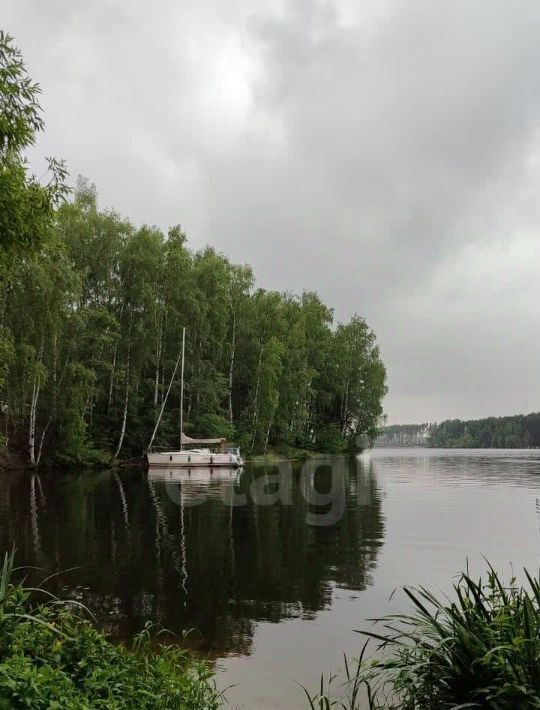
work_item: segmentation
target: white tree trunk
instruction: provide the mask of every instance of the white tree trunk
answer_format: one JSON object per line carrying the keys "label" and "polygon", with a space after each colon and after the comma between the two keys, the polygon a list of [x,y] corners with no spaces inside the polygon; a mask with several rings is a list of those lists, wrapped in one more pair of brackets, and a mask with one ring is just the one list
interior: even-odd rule
{"label": "white tree trunk", "polygon": [[115,343],[113,361],[111,373],[109,390],[108,407],[108,412],[109,414],[112,404],[113,394],[115,373],[117,354],[118,341]]}
{"label": "white tree trunk", "polygon": [[29,428],[29,438],[28,442],[29,448],[29,458],[32,465],[36,465],[35,448],[35,438],[36,416],[37,406],[39,395],[40,386],[39,383],[39,379],[36,377],[33,388],[31,404]]}
{"label": "white tree trunk", "polygon": [[262,359],[263,345],[261,347],[258,366],[257,371],[257,377],[254,398],[254,406],[253,427],[253,431],[252,442],[251,446],[250,453],[253,452],[254,447],[255,443],[258,423],[259,408],[258,403],[260,383],[260,374]]}
{"label": "white tree trunk", "polygon": [[[109,393],[108,406],[107,413],[109,414],[112,406],[114,386],[115,373],[117,358],[117,354],[118,344],[120,340],[120,334],[116,339],[114,349],[113,361],[111,375],[110,380]],[[120,311],[120,315],[119,322],[121,321],[123,315],[124,309],[124,304],[122,304]],[[131,325],[130,327],[130,333],[131,331]]]}
{"label": "white tree trunk", "polygon": [[42,340],[38,360],[38,370],[35,374],[32,394],[30,415],[29,428],[29,458],[32,465],[36,464],[35,449],[36,425],[36,417],[41,381],[40,383],[39,366],[41,365],[43,354],[43,337]]}
{"label": "white tree trunk", "polygon": [[[94,403],[93,401],[95,388],[93,384],[89,389],[89,393],[85,403],[84,410],[84,415],[89,410],[90,421],[90,425],[92,425],[93,419],[93,411]],[[99,350],[98,355],[98,359],[101,359],[103,352],[103,344],[101,344]],[[95,372],[95,358],[96,357],[92,356],[92,368]]]}
{"label": "white tree trunk", "polygon": [[156,346],[156,369],[155,374],[154,397],[154,408],[157,408],[158,404],[159,385],[160,373],[160,367],[162,348],[162,336],[163,326],[160,322]]}
{"label": "white tree trunk", "polygon": [[268,425],[265,439],[264,454],[266,454],[269,438],[271,428],[273,420],[272,416]]}
{"label": "white tree trunk", "polygon": [[232,342],[231,345],[231,354],[229,370],[229,419],[232,426],[233,423],[233,415],[232,398],[233,376],[235,357],[236,331],[236,313],[234,313],[233,316]]}
{"label": "white tree trunk", "polygon": [[130,368],[130,350],[128,349],[127,363],[126,370],[126,384],[123,417],[121,431],[119,440],[116,452],[114,458],[117,459],[121,450],[126,429],[127,418],[129,399],[129,390]]}
{"label": "white tree trunk", "polygon": [[346,431],[347,427],[347,418],[348,404],[349,384],[349,380],[347,379],[346,387],[342,397],[342,436],[345,436]]}
{"label": "white tree trunk", "polygon": [[156,364],[155,380],[154,387],[154,408],[157,408],[158,404],[159,382],[159,359]]}
{"label": "white tree trunk", "polygon": [[44,442],[47,431],[51,423],[53,418],[52,412],[44,428],[41,435],[35,465],[39,465],[41,459],[43,447]]}

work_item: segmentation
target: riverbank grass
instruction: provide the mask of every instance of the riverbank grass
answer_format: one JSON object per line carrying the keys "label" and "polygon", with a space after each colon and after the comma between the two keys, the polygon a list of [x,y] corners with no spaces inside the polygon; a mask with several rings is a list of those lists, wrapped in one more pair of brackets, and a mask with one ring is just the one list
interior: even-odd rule
{"label": "riverbank grass", "polygon": [[0,577],[0,708],[44,710],[137,709],[213,710],[221,706],[221,699],[212,682],[212,671],[207,664],[194,661],[186,651],[172,646],[163,646],[151,651],[149,634],[144,632],[137,637],[130,650],[112,643],[88,621],[76,607],[50,599],[45,604],[35,605],[30,600],[37,593],[12,581],[13,557],[6,555]]}
{"label": "riverbank grass", "polygon": [[361,632],[378,645],[379,659],[357,662],[354,669],[348,664],[346,670],[346,680],[336,697],[336,678],[332,677],[321,689],[318,695],[308,696],[311,709],[336,707],[352,710],[368,707],[372,710],[455,710],[463,708],[485,708],[491,710],[538,710],[540,706],[540,581],[526,572],[526,584],[520,587],[513,578],[507,584],[491,567],[486,580],[475,581],[465,572],[454,586],[451,598],[440,599],[424,587],[404,590],[412,606],[411,613],[394,615],[378,620],[373,631]]}

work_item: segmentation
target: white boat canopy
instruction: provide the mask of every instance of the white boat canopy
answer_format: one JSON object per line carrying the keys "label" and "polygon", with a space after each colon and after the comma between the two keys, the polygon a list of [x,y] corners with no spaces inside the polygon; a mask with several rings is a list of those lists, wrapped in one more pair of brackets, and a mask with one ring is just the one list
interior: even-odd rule
{"label": "white boat canopy", "polygon": [[192,438],[182,433],[182,445],[189,445],[193,444],[202,445],[223,445],[227,442],[226,438],[202,439]]}

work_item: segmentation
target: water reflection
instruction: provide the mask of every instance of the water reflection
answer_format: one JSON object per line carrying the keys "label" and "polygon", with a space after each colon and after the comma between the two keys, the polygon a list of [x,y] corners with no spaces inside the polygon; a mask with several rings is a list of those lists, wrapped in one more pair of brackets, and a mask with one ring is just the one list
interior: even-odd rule
{"label": "water reflection", "polygon": [[[255,623],[260,620],[278,621],[290,617],[312,618],[316,612],[330,605],[335,585],[355,590],[366,588],[385,534],[380,491],[373,464],[330,458],[304,469],[301,465],[250,467],[240,473],[221,470],[183,472],[158,470],[145,474],[138,472],[14,476],[0,478],[0,545],[7,550],[16,542],[18,564],[38,565],[48,572],[79,567],[51,580],[51,590],[59,594],[81,598],[116,637],[126,638],[141,629],[147,619],[175,632],[195,628],[201,648],[222,653],[249,653]],[[332,525],[319,523],[333,509],[340,512]]]}
{"label": "water reflection", "polygon": [[[540,451],[375,450],[359,463],[341,459],[316,460],[315,464],[250,468],[241,473],[219,470],[177,474],[167,469],[146,474],[125,471],[65,475],[47,474],[0,477],[0,546],[6,550],[17,544],[19,563],[44,567],[45,573],[79,567],[50,581],[53,592],[82,599],[117,637],[128,638],[150,619],[177,633],[194,627],[199,631],[191,640],[220,657],[220,687],[236,686],[228,694],[231,706],[265,710],[269,707],[305,707],[304,696],[292,679],[307,687],[316,688],[321,672],[340,668],[343,653],[358,655],[360,639],[351,629],[370,627],[367,619],[406,609],[404,594],[390,595],[399,586],[423,584],[447,593],[456,574],[468,563],[474,575],[485,571],[485,557],[498,568],[519,576],[521,568],[538,569],[540,544]],[[333,525],[326,525],[334,511],[343,513]]]}
{"label": "water reflection", "polygon": [[403,479],[414,481],[422,477],[433,489],[440,484],[452,486],[456,484],[472,487],[483,487],[490,484],[504,486],[513,485],[529,487],[536,482],[530,478],[540,473],[540,454],[539,450],[445,449],[429,449],[406,448],[402,449],[373,449],[371,460],[376,466],[379,474],[389,472]]}

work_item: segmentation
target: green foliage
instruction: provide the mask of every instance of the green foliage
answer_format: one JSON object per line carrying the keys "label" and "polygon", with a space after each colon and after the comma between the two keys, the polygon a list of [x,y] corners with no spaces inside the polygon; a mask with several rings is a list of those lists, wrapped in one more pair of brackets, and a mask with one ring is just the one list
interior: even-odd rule
{"label": "green foliage", "polygon": [[329,423],[320,429],[318,436],[318,450],[323,453],[342,453],[346,451],[347,447],[347,443],[343,438],[337,424],[335,423]]}
{"label": "green foliage", "polygon": [[[200,252],[189,251],[184,234],[176,227],[166,237],[156,228],[137,228],[114,213],[98,211],[95,188],[80,180],[73,200],[56,211],[55,250],[43,250],[15,263],[9,285],[2,294],[5,323],[0,339],[0,352],[6,352],[0,396],[8,405],[11,443],[29,449],[31,462],[54,458],[58,461],[88,463],[102,461],[105,454],[138,455],[147,446],[180,351],[182,326],[188,324],[185,385],[185,432],[194,436],[227,436],[254,453],[275,446],[335,452],[357,447],[359,442],[374,435],[385,390],[385,373],[373,335],[363,320],[355,316],[350,323],[333,327],[331,311],[312,292],[297,296],[254,289],[251,270],[230,263],[226,257],[208,248]],[[178,442],[180,380],[175,377],[155,444],[172,446]]]}
{"label": "green foliage", "polygon": [[137,637],[131,650],[113,644],[68,604],[49,603],[38,607],[31,604],[29,591],[11,581],[13,557],[6,556],[0,579],[0,708],[15,710],[19,708],[74,710],[139,708],[143,710],[157,708],[181,710],[211,710],[221,706],[221,699],[211,681],[212,673],[207,664],[194,661],[187,652],[177,647],[161,646],[156,650],[151,650],[151,640],[147,630]]}
{"label": "green foliage", "polygon": [[11,37],[0,30],[0,269],[6,272],[14,254],[23,254],[30,248],[34,249],[42,245],[50,233],[54,218],[54,208],[65,195],[65,184],[66,171],[62,162],[50,158],[47,184],[42,184],[28,173],[23,151],[35,142],[37,133],[44,128],[38,97],[41,89],[28,76],[20,53],[14,45]]}
{"label": "green foliage", "polygon": [[208,413],[200,416],[198,419],[198,424],[199,430],[195,433],[203,435],[210,438],[216,438],[223,437],[231,440],[235,437],[234,428],[228,420],[223,414]]}
{"label": "green foliage", "polygon": [[[540,580],[526,573],[527,585],[519,586],[514,579],[506,584],[491,567],[487,580],[474,581],[467,573],[454,585],[453,599],[439,599],[425,587],[404,590],[413,607],[413,612],[380,619],[381,632],[361,632],[378,643],[381,659],[363,661],[366,646],[354,670],[347,665],[343,697],[330,699],[330,689],[321,684],[321,693],[310,698],[311,707],[339,707],[353,710],[362,707],[360,697],[367,694],[370,710],[458,710],[462,708],[484,708],[492,710],[540,709]],[[329,682],[334,685],[337,677],[332,677]]]}
{"label": "green foliage", "polygon": [[0,387],[3,385],[6,379],[9,369],[14,357],[14,347],[12,334],[9,330],[2,326],[0,326]]}
{"label": "green foliage", "polygon": [[464,421],[460,420],[448,420],[436,425],[432,425],[430,435],[430,445],[435,447],[452,448],[460,447],[469,448],[524,448],[540,446],[540,413],[530,413],[532,414],[497,418],[493,417],[484,419]]}

